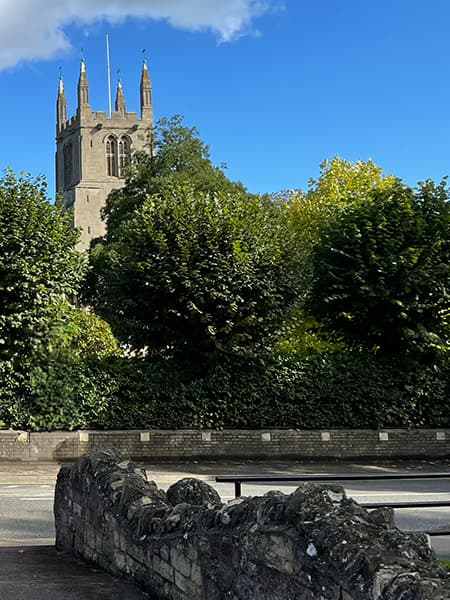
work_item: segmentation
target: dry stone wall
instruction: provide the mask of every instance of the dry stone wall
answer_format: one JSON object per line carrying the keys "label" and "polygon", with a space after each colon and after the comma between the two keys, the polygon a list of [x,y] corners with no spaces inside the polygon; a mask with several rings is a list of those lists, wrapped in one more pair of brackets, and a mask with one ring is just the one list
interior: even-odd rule
{"label": "dry stone wall", "polygon": [[447,572],[438,566],[424,535],[403,534],[393,524],[393,513],[388,508],[369,512],[347,497],[341,487],[306,484],[289,495],[274,491],[261,497],[241,498],[222,504],[216,491],[205,483],[194,479],[181,480],[164,493],[130,462],[122,462],[114,452],[98,450],[59,470],[55,497],[56,545],[60,549],[74,553],[114,574],[128,578],[146,590],[153,599],[182,600],[427,600],[450,599],[450,580]]}

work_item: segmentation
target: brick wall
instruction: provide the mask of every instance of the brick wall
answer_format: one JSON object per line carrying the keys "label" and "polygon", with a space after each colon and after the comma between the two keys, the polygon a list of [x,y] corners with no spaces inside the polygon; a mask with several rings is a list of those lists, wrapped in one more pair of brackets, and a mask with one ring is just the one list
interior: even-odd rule
{"label": "brick wall", "polygon": [[136,459],[164,460],[194,458],[216,459],[221,458],[308,458],[425,457],[450,456],[450,429],[418,429],[348,430],[342,429],[310,430],[279,429],[206,431],[185,429],[187,430],[143,430],[99,431],[83,430],[72,432],[33,433],[17,431],[0,431],[0,460],[45,461],[54,461],[58,462],[76,459],[94,448],[110,448]]}

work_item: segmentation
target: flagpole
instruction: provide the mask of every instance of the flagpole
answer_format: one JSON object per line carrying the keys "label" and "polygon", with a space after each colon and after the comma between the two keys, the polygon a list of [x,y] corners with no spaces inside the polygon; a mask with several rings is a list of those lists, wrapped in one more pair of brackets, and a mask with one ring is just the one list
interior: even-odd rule
{"label": "flagpole", "polygon": [[111,87],[111,80],[110,59],[109,36],[108,32],[107,34],[106,32],[106,47],[107,69],[107,73],[108,95],[109,118],[111,118],[112,110]]}

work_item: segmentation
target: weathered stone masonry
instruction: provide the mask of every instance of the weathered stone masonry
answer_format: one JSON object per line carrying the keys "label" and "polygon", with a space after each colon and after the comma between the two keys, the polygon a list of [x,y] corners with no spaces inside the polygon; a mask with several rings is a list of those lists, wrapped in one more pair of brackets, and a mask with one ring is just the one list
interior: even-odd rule
{"label": "weathered stone masonry", "polygon": [[288,496],[275,491],[262,497],[236,499],[222,506],[216,492],[204,482],[190,479],[179,481],[165,493],[130,463],[119,463],[119,458],[111,451],[96,451],[61,469],[58,478],[55,499],[55,517],[58,548],[75,553],[117,575],[128,577],[148,591],[152,599],[183,600],[439,600],[450,599],[450,581],[448,573],[438,566],[424,536],[403,534],[394,526],[392,510],[386,509],[368,512],[346,496],[340,486],[304,485]]}

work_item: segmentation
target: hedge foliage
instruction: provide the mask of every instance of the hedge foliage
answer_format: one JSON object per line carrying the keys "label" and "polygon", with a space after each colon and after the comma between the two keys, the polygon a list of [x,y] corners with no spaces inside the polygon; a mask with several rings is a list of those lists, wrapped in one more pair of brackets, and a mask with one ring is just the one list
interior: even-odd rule
{"label": "hedge foliage", "polygon": [[169,429],[186,427],[207,428],[249,428],[272,427],[312,428],[349,427],[359,428],[433,426],[450,426],[450,393],[448,364],[404,372],[400,366],[383,361],[371,353],[332,351],[304,359],[266,356],[266,360],[218,365],[204,377],[189,378],[181,366],[178,370],[170,361],[148,361],[135,358],[111,357],[107,359],[93,358],[83,363],[53,363],[39,373],[35,382],[38,392],[27,402],[11,403],[10,423],[13,427],[37,430],[62,429],[75,429],[81,426],[102,429],[153,428]]}

